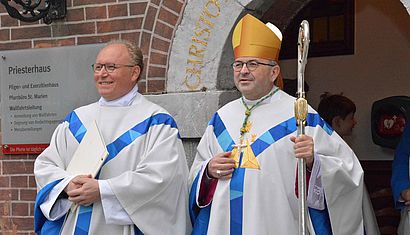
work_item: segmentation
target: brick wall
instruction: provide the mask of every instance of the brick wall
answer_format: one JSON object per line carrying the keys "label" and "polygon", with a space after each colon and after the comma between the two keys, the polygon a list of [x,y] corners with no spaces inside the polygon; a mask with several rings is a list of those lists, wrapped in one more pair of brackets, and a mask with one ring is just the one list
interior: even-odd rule
{"label": "brick wall", "polygon": [[45,25],[40,21],[33,23],[27,23],[11,18],[7,13],[4,7],[0,4],[0,51],[5,50],[23,49],[50,46],[56,47],[60,46],[102,43],[119,38],[134,41],[141,47],[146,58],[146,68],[144,72],[140,90],[144,93],[162,93],[165,89],[165,78],[171,42],[185,4],[183,0],[136,0],[132,1],[116,0],[67,0],[67,15],[65,19],[56,21],[50,25]]}
{"label": "brick wall", "polygon": [[33,174],[33,168],[35,156],[19,155],[6,156],[2,155],[0,162],[0,229],[3,233],[1,234],[6,234],[6,231],[18,231],[18,234],[29,234],[33,229],[33,211],[36,192],[36,186]]}
{"label": "brick wall", "polygon": [[[144,54],[146,67],[139,85],[141,92],[147,94],[156,94],[165,92],[167,66],[171,43],[185,4],[185,0],[136,0],[132,1],[122,0],[67,0],[67,15],[65,19],[56,21],[49,25],[46,25],[40,21],[32,23],[27,23],[11,18],[7,13],[4,6],[0,5],[0,51],[46,47],[53,47],[100,43],[106,42],[112,39],[126,39],[136,42],[141,48]],[[36,187],[33,172],[33,166],[36,156],[30,155],[4,155],[0,153],[0,234],[10,233],[15,234],[33,234],[33,210],[36,192]]]}

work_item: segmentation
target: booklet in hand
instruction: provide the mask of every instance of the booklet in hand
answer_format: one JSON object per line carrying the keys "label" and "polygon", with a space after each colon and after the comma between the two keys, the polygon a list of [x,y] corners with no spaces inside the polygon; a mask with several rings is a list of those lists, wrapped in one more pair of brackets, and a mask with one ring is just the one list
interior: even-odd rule
{"label": "booklet in hand", "polygon": [[88,128],[86,133],[75,152],[66,170],[67,171],[74,175],[86,175],[91,174],[94,179],[103,164],[108,155],[108,151],[102,136],[95,120],[92,123]]}

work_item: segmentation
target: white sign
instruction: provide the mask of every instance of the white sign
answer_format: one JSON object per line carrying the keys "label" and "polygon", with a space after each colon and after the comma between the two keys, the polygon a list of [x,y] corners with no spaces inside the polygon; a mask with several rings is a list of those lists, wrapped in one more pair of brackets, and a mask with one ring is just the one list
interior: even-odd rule
{"label": "white sign", "polygon": [[75,46],[41,49],[32,49],[0,52],[1,74],[1,112],[3,153],[37,153],[42,151],[49,143],[52,134],[57,125],[64,120],[67,114],[75,108],[98,100],[99,96],[95,88],[91,66],[95,61],[96,56],[103,44]]}

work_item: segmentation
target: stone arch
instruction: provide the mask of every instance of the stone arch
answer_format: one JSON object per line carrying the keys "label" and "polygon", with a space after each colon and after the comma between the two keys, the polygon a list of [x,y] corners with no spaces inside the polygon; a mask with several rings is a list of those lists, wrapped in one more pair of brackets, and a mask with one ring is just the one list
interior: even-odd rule
{"label": "stone arch", "polygon": [[231,79],[231,71],[229,67],[233,57],[231,46],[231,32],[237,20],[246,13],[250,13],[259,18],[273,5],[275,5],[271,14],[275,20],[275,24],[282,30],[289,24],[298,11],[304,7],[310,0],[305,1],[291,0],[276,0],[272,1],[262,0],[192,0],[187,3],[181,22],[176,32],[171,49],[168,74],[167,75],[167,93],[199,91],[209,91],[232,90],[234,85]]}
{"label": "stone arch", "polygon": [[[189,164],[195,155],[196,146],[214,112],[220,107],[239,95],[233,88],[231,71],[228,67],[233,58],[230,41],[231,31],[236,21],[247,11],[260,18],[268,10],[274,24],[284,31],[301,9],[302,9],[313,0],[191,0],[186,3],[183,15],[174,36],[170,51],[168,65],[166,94],[149,97],[154,101],[167,108],[177,121],[181,136],[184,141]],[[201,83],[191,83],[195,86],[187,86],[186,77],[188,72],[195,82],[194,75],[199,77]]]}
{"label": "stone arch", "polygon": [[283,30],[295,16],[310,0],[303,1],[297,0],[192,0],[187,2],[181,19],[172,42],[169,58],[167,76],[166,94],[149,96],[148,98],[164,107],[176,118],[182,139],[199,140],[214,112],[223,105],[239,96],[233,84],[230,64],[233,59],[233,53],[231,47],[231,32],[237,20],[246,13],[250,13],[260,18],[264,13],[274,5],[272,13],[276,25]]}
{"label": "stone arch", "polygon": [[[146,55],[144,63],[146,65],[142,75],[143,80],[139,82],[139,92],[152,94],[161,93],[165,90],[166,78],[166,71],[168,64],[168,57],[175,30],[181,18],[185,3],[177,0],[149,0],[146,2],[136,3],[135,11],[134,14],[145,14],[144,18],[142,19],[141,28],[138,32],[137,37],[140,47],[145,55]],[[124,38],[132,40],[132,35],[131,38]]]}

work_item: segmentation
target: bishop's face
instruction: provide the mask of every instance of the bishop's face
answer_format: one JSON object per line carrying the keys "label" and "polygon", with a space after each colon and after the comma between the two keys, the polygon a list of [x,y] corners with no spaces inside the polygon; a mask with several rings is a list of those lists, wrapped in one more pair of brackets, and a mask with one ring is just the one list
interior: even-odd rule
{"label": "bishop's face", "polygon": [[[280,70],[279,65],[271,66],[274,62],[264,59],[253,57],[240,57],[235,60],[235,63],[239,61],[246,64],[249,61],[259,62],[264,64],[258,64],[256,68],[251,68],[251,70],[244,64],[240,70],[234,70],[234,83],[238,89],[242,94],[246,98],[250,100],[255,100],[260,98],[268,94],[272,89],[274,85],[274,82],[279,74]],[[270,65],[263,65],[268,64]]]}
{"label": "bishop's face", "polygon": [[[114,100],[119,98],[123,96],[129,92],[135,85],[138,79],[140,72],[139,66],[132,66],[128,67],[124,66],[118,66],[112,71],[107,71],[107,67],[103,67],[100,71],[94,71],[94,79],[98,93],[107,100]],[[102,64],[131,65],[129,53],[125,45],[121,44],[111,44],[101,50],[97,56],[95,64]]]}

